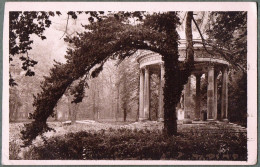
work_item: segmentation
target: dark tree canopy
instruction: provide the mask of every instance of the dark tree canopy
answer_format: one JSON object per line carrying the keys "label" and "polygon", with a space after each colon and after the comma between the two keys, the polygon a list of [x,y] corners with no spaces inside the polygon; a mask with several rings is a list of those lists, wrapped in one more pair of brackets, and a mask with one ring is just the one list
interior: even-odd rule
{"label": "dark tree canopy", "polygon": [[33,40],[29,38],[31,34],[35,34],[41,38],[42,39],[46,39],[46,38],[43,34],[44,30],[51,25],[51,21],[49,19],[50,16],[54,16],[54,12],[10,12],[9,15],[9,26],[10,24],[9,33],[9,54],[13,56],[17,54],[23,54],[32,49],[31,46],[33,42]]}
{"label": "dark tree canopy", "polygon": [[144,49],[156,52],[162,55],[165,67],[165,83],[164,92],[172,92],[168,94],[165,93],[165,124],[171,124],[169,129],[165,129],[172,135],[177,131],[175,109],[185,82],[185,76],[186,72],[180,71],[178,60],[178,39],[179,37],[176,30],[176,27],[179,23],[179,19],[176,12],[170,12],[158,14],[146,15],[145,19],[139,20],[139,24],[128,24],[128,17],[125,17],[122,12],[111,16],[107,16],[101,21],[94,22],[91,24],[85,26],[86,31],[71,39],[66,38],[67,41],[74,45],[74,48],[68,49],[66,57],[67,61],[65,64],[56,64],[52,70],[51,68],[50,76],[45,78],[45,80],[42,85],[42,92],[35,97],[34,105],[36,108],[34,115],[35,120],[31,123],[26,125],[26,130],[22,132],[25,143],[29,143],[39,134],[49,129],[46,123],[47,118],[51,115],[56,104],[71,83],[75,80],[82,78],[87,78],[97,74],[89,73],[92,68],[98,64],[101,66],[97,69],[93,72],[97,72],[108,58],[116,58],[123,59],[132,55],[137,49]]}
{"label": "dark tree canopy", "polygon": [[209,36],[210,42],[208,43],[210,43],[222,50],[227,56],[226,57],[232,64],[239,65],[241,70],[242,69],[245,73],[247,64],[246,65],[247,51],[247,12],[212,12],[211,15],[211,19],[209,23],[210,24],[210,28],[207,32]]}
{"label": "dark tree canopy", "polygon": [[[24,63],[22,63],[22,68],[25,72],[26,70],[25,76],[33,76],[35,75],[34,71],[32,71],[30,67],[34,67],[37,63],[38,62],[34,60],[29,57],[28,52],[28,51],[32,49],[31,45],[33,42],[32,38],[31,40],[31,35],[34,34],[41,38],[43,40],[47,38],[43,35],[45,29],[51,26],[51,22],[49,18],[49,17],[55,15],[54,12],[38,12],[34,11],[30,12],[24,12],[16,11],[14,12],[10,12],[9,15],[9,61],[13,61],[13,56],[18,55],[19,55],[20,60]],[[16,85],[15,80],[11,77],[10,73],[9,85],[13,86]]]}

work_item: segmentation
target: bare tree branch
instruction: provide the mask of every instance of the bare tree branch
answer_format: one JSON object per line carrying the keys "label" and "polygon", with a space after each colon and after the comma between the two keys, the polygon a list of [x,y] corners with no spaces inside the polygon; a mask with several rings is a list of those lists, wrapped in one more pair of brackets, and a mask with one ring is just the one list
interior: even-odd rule
{"label": "bare tree branch", "polygon": [[206,42],[201,32],[199,27],[194,18],[193,16],[192,19],[195,25],[198,30],[199,33],[202,40],[202,42],[195,42],[193,43],[198,43],[202,44],[207,53],[208,53],[213,56],[214,56],[214,53],[209,51],[206,46],[207,45],[211,47],[215,50],[220,54],[221,54],[222,57],[228,61],[237,69],[239,69],[236,67],[239,67],[244,73],[245,71],[245,69],[238,64],[232,61],[226,54],[230,55],[234,54],[232,52],[228,50],[224,50],[217,47]]}
{"label": "bare tree branch", "polygon": [[65,34],[67,34],[68,23],[69,19],[69,14],[67,14],[67,18],[66,25],[64,33],[61,37],[60,39],[62,39],[63,38]]}

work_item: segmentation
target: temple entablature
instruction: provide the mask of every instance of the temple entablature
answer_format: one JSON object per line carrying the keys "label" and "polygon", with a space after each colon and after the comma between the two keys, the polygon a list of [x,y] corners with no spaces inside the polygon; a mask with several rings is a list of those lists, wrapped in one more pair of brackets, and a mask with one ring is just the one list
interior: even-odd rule
{"label": "temple entablature", "polygon": [[[205,49],[201,42],[201,40],[194,40],[194,55],[195,67],[199,65],[199,64],[202,65],[208,66],[209,64],[224,65],[229,65],[228,61],[224,59],[221,55],[217,54],[211,50],[213,49],[209,47],[208,47]],[[141,50],[143,51],[140,51],[138,56],[137,57],[137,61],[140,65],[140,68],[144,68],[146,66],[154,65],[162,63],[162,56],[159,54],[151,51],[145,50]],[[179,40],[179,56],[178,60],[181,62],[184,62],[186,58],[186,41],[184,40]]]}

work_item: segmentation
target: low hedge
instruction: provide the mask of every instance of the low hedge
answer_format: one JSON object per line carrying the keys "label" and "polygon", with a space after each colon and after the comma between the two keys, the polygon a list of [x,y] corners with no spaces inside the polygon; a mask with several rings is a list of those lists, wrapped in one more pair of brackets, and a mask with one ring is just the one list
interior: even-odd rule
{"label": "low hedge", "polygon": [[163,159],[186,160],[205,160],[203,159],[212,160],[247,160],[247,141],[246,134],[240,133],[231,133],[223,131],[221,134],[212,133],[209,131],[201,133],[194,133],[192,130],[188,132],[179,134],[179,135],[170,137],[164,136],[160,131],[138,130],[120,129],[116,130],[110,129],[111,130],[92,133],[83,131],[75,133],[69,133],[62,137],[54,137],[48,138],[41,146],[31,146],[25,154],[25,159],[32,159],[51,160],[55,159],[68,160],[74,159],[91,160],[99,160],[103,159],[110,160],[138,160],[147,159],[158,160]]}

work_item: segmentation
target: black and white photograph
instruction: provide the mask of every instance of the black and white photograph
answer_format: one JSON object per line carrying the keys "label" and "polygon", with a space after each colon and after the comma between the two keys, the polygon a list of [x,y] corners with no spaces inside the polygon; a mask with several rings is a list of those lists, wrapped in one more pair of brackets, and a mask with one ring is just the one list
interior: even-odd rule
{"label": "black and white photograph", "polygon": [[257,163],[257,18],[256,3],[252,2],[77,2],[7,2],[5,6],[4,23],[3,54],[2,136],[2,163],[6,165],[164,165],[252,165]]}

